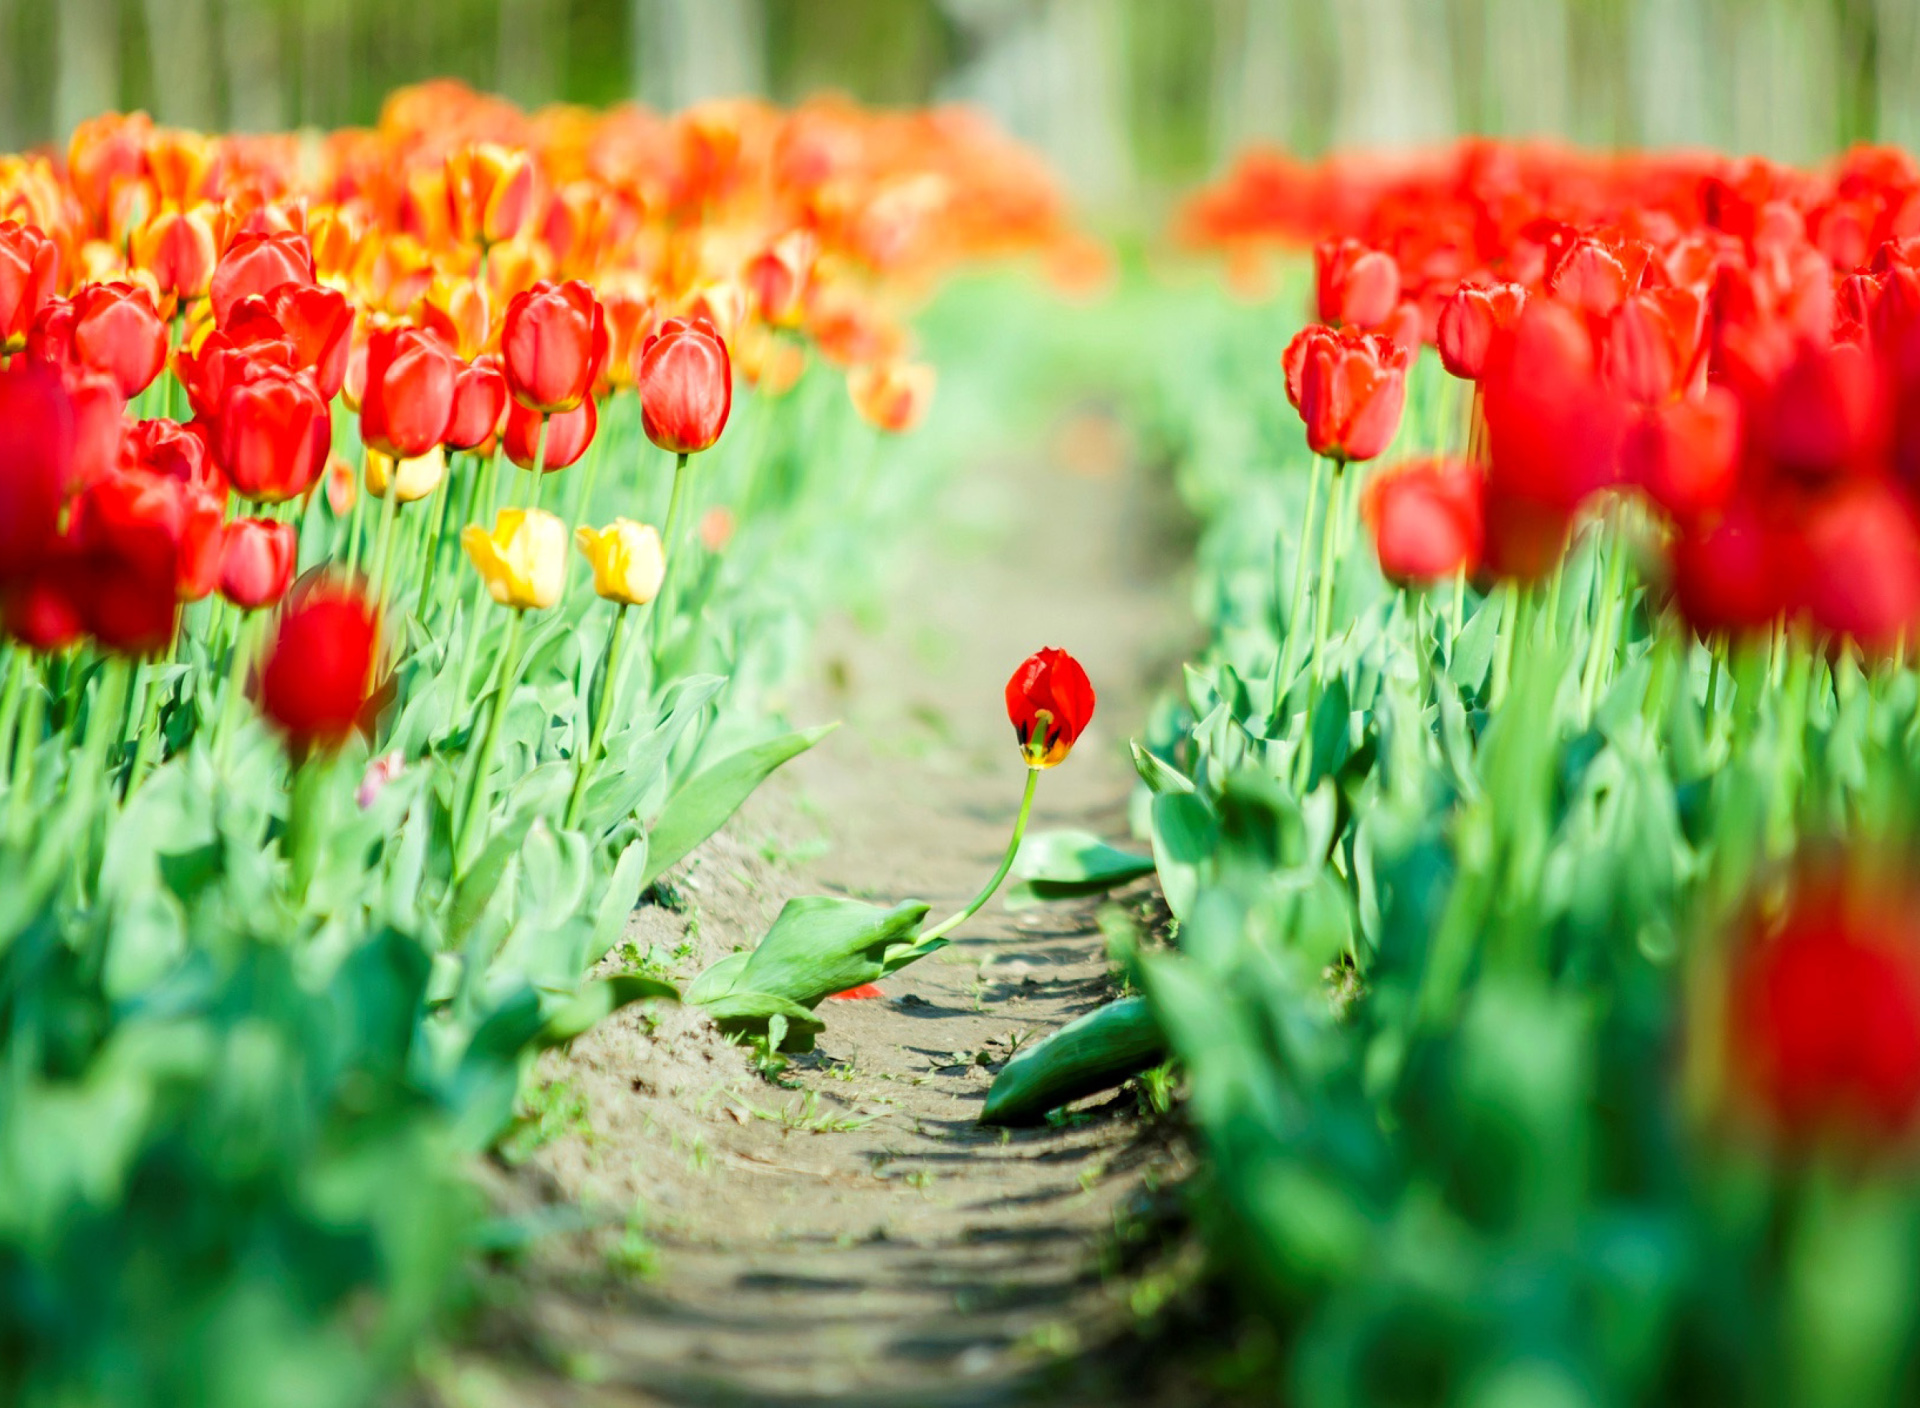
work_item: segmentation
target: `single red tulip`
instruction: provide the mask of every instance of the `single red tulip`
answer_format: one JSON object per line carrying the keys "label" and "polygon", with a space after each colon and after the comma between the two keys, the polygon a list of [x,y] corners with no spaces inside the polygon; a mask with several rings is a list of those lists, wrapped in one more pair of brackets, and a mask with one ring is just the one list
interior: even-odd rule
{"label": "single red tulip", "polygon": [[1507,283],[1485,288],[1463,285],[1450,296],[1440,311],[1437,336],[1441,362],[1453,376],[1478,382],[1485,373],[1497,337],[1512,330],[1525,307],[1527,295],[1523,285]]}
{"label": "single red tulip", "polygon": [[323,398],[330,402],[340,393],[345,380],[354,322],[354,310],[348,298],[336,289],[316,284],[285,283],[263,296],[264,305],[294,351],[294,366],[311,372]]}
{"label": "single red tulip", "polygon": [[371,605],[354,589],[324,582],[296,594],[280,617],[261,669],[259,699],[261,710],[297,750],[338,747],[351,736],[367,709],[379,633]]}
{"label": "single red tulip", "polygon": [[719,440],[731,408],[732,380],[727,348],[706,319],[670,319],[643,342],[636,374],[645,432],[655,445],[675,455],[701,452]]}
{"label": "single red tulip", "polygon": [[1839,1139],[1882,1143],[1910,1135],[1920,1108],[1920,945],[1914,930],[1911,897],[1883,895],[1850,896],[1817,884],[1796,897],[1784,923],[1772,934],[1756,929],[1747,939],[1732,969],[1728,998],[1729,1069],[1776,1135],[1796,1144]]}
{"label": "single red tulip", "polygon": [[[597,408],[590,398],[574,410],[549,416],[542,472],[551,473],[570,467],[585,454],[597,433]],[[502,445],[510,460],[520,468],[531,470],[538,454],[542,415],[517,401],[509,401]]]}
{"label": "single red tulip", "polygon": [[199,600],[209,594],[218,582],[223,513],[220,500],[180,479],[135,470],[111,474],[89,485],[73,502],[72,533],[83,551],[107,560],[132,561],[154,554],[156,539],[165,538],[173,571],[172,591],[183,601]]}
{"label": "single red tulip", "polygon": [[1721,513],[1706,522],[1683,521],[1670,550],[1670,571],[1674,603],[1691,629],[1703,640],[1722,634],[1741,638],[1767,631],[1786,606],[1785,557],[1781,536],[1759,506],[1743,495],[1730,501]]}
{"label": "single red tulip", "polygon": [[481,445],[500,431],[509,400],[504,376],[488,358],[460,368],[455,378],[452,418],[445,434],[445,444],[452,449],[472,449]]}
{"label": "single red tulip", "polygon": [[587,284],[574,280],[557,285],[543,281],[514,297],[508,305],[502,325],[500,351],[508,387],[514,399],[530,409],[548,413],[573,410],[589,397],[608,353],[608,338],[603,311]]}
{"label": "single red tulip", "polygon": [[219,570],[219,589],[223,597],[245,611],[258,610],[281,600],[291,582],[297,558],[297,532],[292,524],[257,518],[240,518],[227,525],[222,540]]}
{"label": "single red tulip", "polygon": [[795,230],[782,237],[748,262],[743,274],[743,281],[763,322],[770,327],[796,327],[803,316],[806,295],[818,249],[818,239],[808,230]]}
{"label": "single red tulip", "polygon": [[183,425],[170,419],[159,418],[124,425],[121,437],[119,463],[121,470],[142,471],[178,479],[216,498],[224,507],[230,488],[213,454],[206,426],[196,423]]}
{"label": "single red tulip", "polygon": [[146,288],[119,282],[86,286],[76,294],[72,304],[71,348],[78,364],[112,378],[124,398],[130,399],[149,386],[165,364],[169,336]]}
{"label": "single red tulip", "polygon": [[[150,656],[170,647],[178,618],[180,576],[175,531],[179,526],[168,514],[115,516],[107,527],[108,507],[76,504],[76,524],[91,515],[95,526],[60,539],[55,555],[42,561],[10,617],[9,628],[40,649],[71,643],[80,633],[90,637],[101,650],[125,655]],[[96,485],[89,494],[108,493]]]}
{"label": "single red tulip", "polygon": [[1400,302],[1401,280],[1399,266],[1390,254],[1364,246],[1359,240],[1349,238],[1321,243],[1315,251],[1318,318],[1325,323],[1372,330],[1388,320]]}
{"label": "single red tulip", "polygon": [[1360,505],[1362,517],[1372,531],[1382,574],[1397,584],[1424,584],[1478,571],[1483,550],[1486,478],[1478,467],[1461,460],[1427,459],[1396,466],[1374,477],[1365,488]]}
{"label": "single red tulip", "polygon": [[1663,288],[1632,294],[1615,309],[1608,322],[1601,367],[1604,381],[1624,398],[1646,405],[1659,404],[1685,393],[1704,369],[1705,300],[1689,289]]}
{"label": "single red tulip", "polygon": [[1920,626],[1920,521],[1905,494],[1885,479],[1852,479],[1814,495],[1794,511],[1791,522],[1793,610],[1804,610],[1817,630],[1833,636],[1850,638],[1870,652],[1884,652],[1913,637]]}
{"label": "single red tulip", "polygon": [[332,435],[330,409],[307,374],[269,366],[254,368],[248,378],[227,389],[215,430],[216,456],[234,490],[243,497],[261,502],[281,502],[300,496],[313,484],[327,462]]}
{"label": "single red tulip", "polygon": [[1882,367],[1864,348],[1844,344],[1821,346],[1807,342],[1772,385],[1756,393],[1752,403],[1755,450],[1781,472],[1814,480],[1840,475],[1877,473],[1888,449],[1893,425]]}
{"label": "single red tulip", "polygon": [[294,232],[256,232],[237,235],[221,258],[210,281],[209,295],[217,326],[224,327],[233,308],[250,295],[264,295],[285,283],[314,284],[315,274],[312,250],[306,235]]}
{"label": "single red tulip", "polygon": [[1623,479],[1637,486],[1672,518],[1686,521],[1725,506],[1737,485],[1741,445],[1741,410],[1738,398],[1722,386],[1709,386],[1702,395],[1643,409],[1627,429],[1622,447]]}
{"label": "single red tulip", "polygon": [[130,258],[133,266],[151,275],[169,308],[207,294],[219,256],[219,224],[224,222],[214,206],[202,206],[190,211],[163,210],[131,236]]}
{"label": "single red tulip", "polygon": [[0,223],[0,350],[11,352],[25,348],[28,333],[43,306],[54,297],[58,282],[59,249],[39,228],[9,220]]}
{"label": "single red tulip", "polygon": [[395,327],[374,331],[367,344],[366,380],[360,404],[361,434],[364,444],[395,460],[417,458],[442,443],[453,417],[455,382],[461,364],[440,339],[414,327]]}
{"label": "single red tulip", "polygon": [[116,384],[103,374],[69,370],[64,378],[73,416],[73,453],[69,464],[71,492],[76,492],[114,472],[119,467],[124,429],[125,403]]}
{"label": "single red tulip", "polygon": [[1409,359],[1406,350],[1380,335],[1315,326],[1302,330],[1288,347],[1284,359],[1287,393],[1306,426],[1308,443],[1314,453],[1351,463],[1371,460],[1387,448],[1398,428],[1405,397],[1405,377]]}
{"label": "single red tulip", "polygon": [[1065,759],[1095,713],[1096,697],[1085,671],[1071,655],[1057,648],[1044,648],[1023,662],[1008,682],[1005,693],[1008,712],[1025,761],[1033,768],[1051,768]]}
{"label": "single red tulip", "polygon": [[529,152],[488,143],[475,143],[448,154],[444,170],[452,229],[463,240],[488,246],[510,240],[520,233],[532,210],[535,171]]}

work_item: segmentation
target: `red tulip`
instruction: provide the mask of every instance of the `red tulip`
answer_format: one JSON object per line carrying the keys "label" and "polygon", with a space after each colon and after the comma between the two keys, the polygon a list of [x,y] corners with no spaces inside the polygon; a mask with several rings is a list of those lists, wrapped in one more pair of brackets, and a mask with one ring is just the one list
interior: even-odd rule
{"label": "red tulip", "polygon": [[1398,584],[1429,583],[1478,570],[1484,543],[1485,476],[1477,467],[1460,460],[1431,459],[1412,462],[1389,469],[1368,482],[1361,501],[1361,514],[1373,534],[1382,574]]}
{"label": "red tulip", "polygon": [[256,610],[277,602],[285,593],[291,581],[297,557],[297,535],[293,524],[255,518],[240,518],[227,525],[222,539],[218,586],[223,597],[245,611]]}
{"label": "red tulip", "polygon": [[196,299],[207,295],[219,255],[217,224],[222,221],[216,207],[202,206],[190,211],[163,210],[131,236],[130,260],[134,267],[149,273],[170,307],[184,300]]}
{"label": "red tulip", "polygon": [[1554,297],[1580,312],[1600,319],[1612,314],[1637,285],[1650,253],[1645,247],[1614,246],[1589,236],[1575,239],[1552,266],[1546,285]]}
{"label": "red tulip", "polygon": [[210,282],[209,294],[217,326],[224,327],[233,308],[249,295],[265,295],[285,283],[310,284],[316,282],[312,251],[306,235],[293,232],[242,233],[233,240],[217,265]]}
{"label": "red tulip", "polygon": [[279,503],[303,494],[314,482],[326,464],[331,442],[330,409],[307,374],[269,366],[254,368],[246,379],[227,389],[215,427],[217,457],[235,491],[247,499]]}
{"label": "red tulip", "polygon": [[1790,562],[1795,599],[1789,602],[1790,609],[1804,610],[1819,631],[1852,639],[1873,653],[1887,651],[1920,628],[1920,523],[1905,495],[1884,479],[1857,479],[1842,482],[1795,511],[1791,522],[1793,553]]}
{"label": "red tulip", "polygon": [[152,557],[157,539],[165,539],[174,575],[169,589],[181,600],[200,600],[213,590],[219,575],[223,511],[220,500],[182,480],[136,470],[111,474],[88,486],[73,502],[72,534],[83,552],[109,560],[128,561]]}
{"label": "red tulip", "polygon": [[450,216],[455,233],[463,240],[489,246],[515,238],[531,213],[534,193],[534,167],[529,153],[489,143],[475,143],[448,154],[444,169]]}
{"label": "red tulip", "polygon": [[1622,449],[1623,479],[1636,485],[1675,520],[1687,520],[1719,509],[1727,502],[1736,485],[1740,462],[1741,413],[1738,399],[1724,387],[1710,385],[1703,395],[1644,409],[1626,431]]}
{"label": "red tulip", "polygon": [[1910,1134],[1920,1110],[1920,947],[1916,944],[1910,896],[1842,894],[1837,887],[1814,885],[1796,897],[1783,925],[1771,935],[1756,931],[1748,938],[1732,969],[1728,1005],[1729,1069],[1776,1134],[1796,1143],[1832,1138],[1886,1141]]}
{"label": "red tulip", "polygon": [[366,711],[376,658],[378,631],[372,608],[356,590],[324,582],[295,595],[281,616],[261,668],[259,698],[261,710],[296,749],[338,747],[350,737]]}
{"label": "red tulip", "polygon": [[1462,285],[1442,306],[1438,324],[1438,345],[1442,363],[1452,375],[1477,382],[1484,374],[1497,337],[1515,327],[1528,297],[1523,286],[1509,283],[1485,288]]}
{"label": "red tulip", "polygon": [[286,283],[264,295],[264,305],[294,351],[294,366],[311,372],[323,399],[331,402],[344,385],[354,323],[354,309],[346,296],[335,289],[315,284]]}
{"label": "red tulip", "polygon": [[1301,415],[1312,452],[1347,462],[1369,461],[1384,451],[1397,431],[1405,397],[1405,377],[1409,359],[1406,350],[1381,336],[1345,329],[1337,330],[1315,325],[1303,330],[1290,344],[1283,360],[1288,398]]}
{"label": "red tulip", "polygon": [[453,417],[455,381],[461,364],[440,339],[413,327],[393,327],[374,332],[368,341],[365,385],[360,409],[362,439],[366,445],[395,460],[417,458],[442,443]]}
{"label": "red tulip", "polygon": [[1033,768],[1050,768],[1064,760],[1092,717],[1097,703],[1094,691],[1081,665],[1065,651],[1046,647],[1024,661],[1009,680],[1005,693],[1008,713],[1025,760]]}
{"label": "red tulip", "polygon": [[151,384],[165,364],[169,335],[147,291],[137,285],[114,283],[87,285],[73,299],[72,352],[79,364],[112,378],[124,398],[130,399]]}
{"label": "red tulip", "polygon": [[71,370],[64,378],[73,416],[73,452],[70,464],[70,489],[75,492],[109,475],[119,467],[124,429],[124,401],[116,384],[102,374]]}
{"label": "red tulip", "polygon": [[508,396],[505,378],[490,358],[460,368],[455,378],[452,418],[445,434],[445,444],[451,449],[474,449],[499,432],[508,404]]}
{"label": "red tulip", "polygon": [[178,479],[215,498],[224,506],[230,488],[213,455],[206,426],[196,423],[183,425],[163,417],[125,425],[121,437],[119,463],[121,470],[137,470]]}
{"label": "red tulip", "polygon": [[697,319],[669,319],[642,344],[636,375],[645,432],[655,445],[674,454],[692,454],[707,449],[719,439],[730,413],[732,381],[727,349],[709,321]]}
{"label": "red tulip", "polygon": [[1690,627],[1703,639],[1719,634],[1747,637],[1769,629],[1785,606],[1786,583],[1782,580],[1782,544],[1774,527],[1756,503],[1737,497],[1716,520],[1706,523],[1684,523],[1671,549],[1670,567],[1675,604]]}
{"label": "red tulip", "polygon": [[749,262],[743,274],[743,282],[751,295],[760,317],[769,327],[792,327],[798,324],[804,311],[805,297],[817,253],[818,240],[809,230],[794,230],[776,241]]}
{"label": "red tulip", "polygon": [[1359,241],[1351,238],[1322,242],[1315,250],[1318,317],[1322,322],[1371,330],[1388,320],[1400,302],[1401,279],[1399,267],[1391,255],[1365,246]]}
{"label": "red tulip", "polygon": [[1687,289],[1664,288],[1630,295],[1610,316],[1601,371],[1607,383],[1627,399],[1651,406],[1684,393],[1703,366],[1705,301]]}
{"label": "red tulip", "polygon": [[62,508],[70,486],[75,445],[74,413],[70,397],[56,372],[38,365],[22,364],[0,372],[0,590],[9,582],[29,576],[54,549]]}
{"label": "red tulip", "polygon": [[878,429],[901,435],[916,427],[930,406],[936,383],[934,367],[921,363],[890,362],[877,365],[858,366],[850,369],[847,378],[850,397],[862,418]]}
{"label": "red tulip", "polygon": [[1774,383],[1753,395],[1754,448],[1778,469],[1792,475],[1814,479],[1846,474],[1878,472],[1887,449],[1892,427],[1881,368],[1864,348],[1847,345],[1818,346],[1806,343]]}
{"label": "red tulip", "polygon": [[54,296],[58,280],[59,257],[58,248],[39,228],[10,221],[0,222],[0,351],[17,351],[25,347],[27,335],[42,307]]}
{"label": "red tulip", "polygon": [[[590,398],[574,410],[548,416],[543,472],[550,473],[570,467],[585,454],[597,433],[597,408]],[[510,460],[520,468],[531,470],[538,454],[542,415],[517,401],[508,404],[502,445]]]}
{"label": "red tulip", "polygon": [[511,299],[503,320],[500,347],[508,387],[515,400],[533,410],[549,413],[572,410],[590,395],[608,353],[608,340],[603,311],[589,287],[575,279],[558,285],[542,281]]}

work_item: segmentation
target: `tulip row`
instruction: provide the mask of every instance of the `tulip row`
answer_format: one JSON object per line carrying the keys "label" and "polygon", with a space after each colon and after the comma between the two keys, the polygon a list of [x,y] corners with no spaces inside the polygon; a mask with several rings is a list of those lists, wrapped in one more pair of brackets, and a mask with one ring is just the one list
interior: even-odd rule
{"label": "tulip row", "polygon": [[675,995],[640,973],[586,981],[640,897],[821,731],[779,734],[773,697],[793,669],[792,632],[860,567],[842,540],[873,529],[874,495],[843,467],[919,421],[932,395],[932,369],[909,360],[904,308],[941,273],[993,255],[1076,250],[1044,172],[990,131],[940,115],[718,105],[665,120],[637,111],[527,115],[453,87],[397,94],[377,130],[319,140],[210,138],[114,116],[83,126],[64,162],[0,160],[0,615],[0,1046],[0,1397],[11,1401],[257,1402],[273,1374],[326,1357],[308,1402],[365,1402],[447,1304],[475,1211],[458,1164],[506,1129],[531,1058],[626,1003]]}
{"label": "tulip row", "polygon": [[1137,956],[1134,974],[1190,1077],[1190,1108],[1214,1166],[1206,1224],[1282,1337],[1288,1398],[1305,1403],[1910,1401],[1920,1289],[1907,1247],[1920,1213],[1906,1170],[1920,1126],[1920,933],[1912,920],[1920,826],[1920,683],[1906,645],[1920,619],[1920,540],[1910,446],[1920,168],[1899,153],[1863,152],[1814,174],[1704,156],[1623,159],[1477,143],[1391,167],[1343,157],[1313,169],[1257,157],[1189,207],[1187,231],[1242,257],[1258,242],[1315,248],[1278,266],[1322,318],[1281,349],[1265,309],[1183,314],[1183,340],[1211,351],[1162,366],[1157,439],[1180,448],[1180,487],[1203,520],[1200,598],[1213,640],[1139,746],[1140,807],[1176,938]]}

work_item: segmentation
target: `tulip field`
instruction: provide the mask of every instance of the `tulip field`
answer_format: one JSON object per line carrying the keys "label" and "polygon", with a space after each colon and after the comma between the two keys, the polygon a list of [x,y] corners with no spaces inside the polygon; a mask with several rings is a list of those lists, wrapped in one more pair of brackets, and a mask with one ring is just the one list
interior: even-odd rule
{"label": "tulip field", "polygon": [[[1025,935],[978,936],[1006,884],[1109,971],[1054,1021],[933,1063],[902,1086],[957,1070],[937,1138],[1046,1162],[1088,1127],[1180,1154],[1177,1216],[1151,1234],[1194,1253],[1172,1291],[1122,1284],[1114,1244],[1063,1234],[1060,1265],[1112,1281],[1134,1324],[1116,1341],[1046,1324],[954,1365],[1014,1363],[1002,1401],[1048,1400],[1046,1367],[1111,1352],[1185,1364],[1177,1391],[1144,1374],[1126,1402],[1344,1405],[1901,1404],[1920,1397],[1920,163],[1868,148],[1807,169],[1707,153],[1611,153],[1485,139],[1401,156],[1247,154],[1139,252],[1088,236],[1037,157],[964,111],[864,109],[846,100],[532,112],[441,82],[394,93],[372,128],[211,137],[114,114],[82,124],[62,150],[0,159],[0,1402],[40,1405],[462,1403],[445,1373],[503,1219],[497,1182],[584,1038],[641,1012],[685,1011],[718,1082],[686,1114],[722,1128],[715,1092],[827,1094],[861,1076],[840,1032],[881,1011],[924,1029],[1015,1006],[988,988],[991,962]],[[1033,563],[1025,651],[987,681],[1010,822],[958,908],[799,870],[761,930],[735,933],[658,958],[628,942],[635,915],[687,914],[709,857],[834,725],[794,703],[823,672],[815,628],[837,616],[933,614],[885,588],[889,564],[963,534],[932,507],[1019,426],[998,393],[930,418],[938,390],[967,380],[1105,397],[1074,452],[1093,493],[1121,494],[1105,434],[1196,531],[1149,590],[1196,608],[1187,665],[1140,659],[1150,710],[1092,669],[1110,643],[1055,636],[1082,584]],[[1046,777],[1097,750],[1116,771],[1097,835],[1061,829]],[[879,1179],[887,1095],[811,1136],[853,1142]],[[927,972],[977,961],[971,1014],[928,1002]],[[919,327],[977,299],[976,343],[925,352]],[[829,1246],[885,1241],[855,1195]],[[878,737],[835,766],[905,766]],[[1062,557],[1088,527],[1064,517],[1044,526]]]}

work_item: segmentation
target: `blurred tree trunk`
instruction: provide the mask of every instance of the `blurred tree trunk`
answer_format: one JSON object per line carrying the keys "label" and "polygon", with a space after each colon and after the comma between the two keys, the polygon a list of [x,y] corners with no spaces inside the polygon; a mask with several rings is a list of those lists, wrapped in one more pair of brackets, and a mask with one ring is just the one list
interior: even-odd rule
{"label": "blurred tree trunk", "polygon": [[1632,120],[1626,136],[1641,146],[1667,147],[1704,144],[1711,133],[1710,101],[1705,79],[1709,69],[1707,14],[1700,0],[1637,0],[1628,16],[1627,56],[1631,82]]}
{"label": "blurred tree trunk", "polygon": [[242,132],[269,132],[284,129],[288,116],[282,101],[285,88],[282,75],[277,13],[271,0],[222,0],[221,43],[226,75],[226,128]]}
{"label": "blurred tree trunk", "polygon": [[117,106],[120,86],[119,59],[119,27],[116,0],[61,0],[57,7],[57,73],[54,91],[53,119],[58,141],[63,141],[81,121]]}
{"label": "blurred tree trunk", "polygon": [[1569,20],[1567,0],[1485,0],[1482,6],[1480,130],[1509,135],[1567,134],[1571,115],[1568,99],[1570,84]]}
{"label": "blurred tree trunk", "polygon": [[705,99],[763,92],[766,88],[765,17],[759,0],[632,0],[633,69],[636,89],[650,104],[672,110]]}
{"label": "blurred tree trunk", "polygon": [[1877,96],[1875,123],[1879,140],[1920,151],[1920,5],[1913,0],[1876,0],[1877,29],[1874,55]]}
{"label": "blurred tree trunk", "polygon": [[[1334,144],[1400,147],[1444,140],[1454,129],[1453,81],[1446,0],[1328,0],[1333,20],[1339,85],[1332,130]],[[1524,0],[1531,6],[1548,0]]]}

